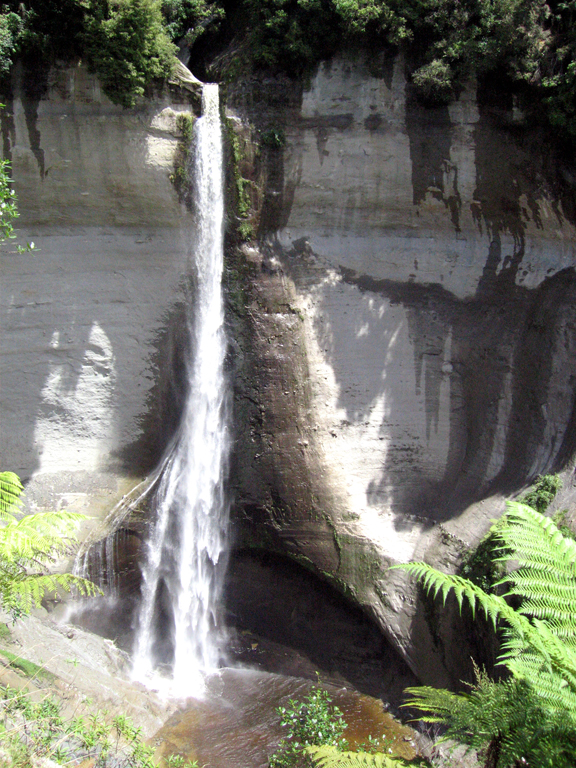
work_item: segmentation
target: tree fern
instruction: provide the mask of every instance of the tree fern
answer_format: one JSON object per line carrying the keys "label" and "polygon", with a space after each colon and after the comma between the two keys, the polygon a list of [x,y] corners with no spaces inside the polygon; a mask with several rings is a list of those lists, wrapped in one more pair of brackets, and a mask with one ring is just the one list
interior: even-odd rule
{"label": "tree fern", "polygon": [[20,508],[21,504],[20,498],[23,488],[19,476],[12,472],[6,471],[0,473],[0,519],[5,519],[7,515],[10,517]]}
{"label": "tree fern", "polygon": [[[572,646],[576,646],[576,542],[562,534],[552,520],[543,516],[528,506],[510,502],[503,524],[495,531],[495,537],[500,543],[500,549],[511,550],[520,567],[500,581],[511,585],[508,595],[516,595],[522,598],[520,613],[545,620],[554,628],[554,632]],[[509,555],[501,559],[509,560]]]}
{"label": "tree fern", "polygon": [[[526,505],[509,502],[506,516],[492,529],[501,560],[519,565],[498,583],[509,586],[506,596],[485,593],[480,587],[460,577],[441,573],[425,563],[413,563],[397,567],[405,569],[421,580],[425,589],[445,601],[452,590],[461,609],[465,599],[474,611],[479,607],[502,633],[500,663],[506,666],[514,679],[498,684],[481,677],[469,695],[457,695],[425,688],[408,689],[413,697],[409,703],[425,712],[425,718],[443,722],[458,730],[460,739],[473,746],[488,740],[487,766],[513,766],[516,760],[527,759],[531,768],[573,766],[576,760],[576,543],[561,533],[552,521]],[[526,729],[516,717],[516,712],[522,710],[518,702],[523,702]],[[514,608],[507,602],[506,597],[520,598],[520,608]],[[557,744],[560,751],[556,754],[550,744]],[[461,726],[463,722],[469,726],[468,734]],[[531,740],[538,733],[537,747]]]}
{"label": "tree fern", "polygon": [[381,753],[370,753],[362,752],[340,751],[337,747],[329,745],[321,746],[308,746],[305,751],[310,755],[314,763],[320,768],[408,768],[412,766],[420,766],[424,764],[420,759],[409,761]]}
{"label": "tree fern", "polygon": [[91,581],[68,574],[52,574],[42,572],[46,567],[55,562],[57,558],[72,552],[75,544],[75,530],[84,516],[65,511],[32,514],[16,519],[21,510],[21,496],[23,488],[18,476],[11,472],[1,472],[0,477],[0,518],[4,524],[0,528],[0,603],[16,616],[22,613],[27,613],[34,607],[39,605],[47,592],[56,592],[60,589],[67,591],[74,589],[82,595],[94,595],[99,590]]}
{"label": "tree fern", "polygon": [[477,671],[477,682],[467,694],[454,694],[447,691],[427,687],[409,688],[406,692],[412,696],[404,706],[413,706],[424,712],[422,719],[426,722],[440,722],[448,725],[443,739],[455,739],[480,750],[489,745],[486,751],[487,765],[500,766],[528,765],[532,768],[573,768],[576,748],[576,733],[559,709],[547,706],[526,681],[513,678],[503,682],[494,682],[485,674]]}

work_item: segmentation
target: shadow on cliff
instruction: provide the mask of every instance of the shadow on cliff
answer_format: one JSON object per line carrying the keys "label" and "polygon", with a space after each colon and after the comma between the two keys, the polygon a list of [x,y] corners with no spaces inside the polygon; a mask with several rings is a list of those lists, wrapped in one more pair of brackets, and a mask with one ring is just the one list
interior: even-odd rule
{"label": "shadow on cliff", "polygon": [[[337,407],[346,413],[340,428],[362,425],[378,432],[382,459],[381,472],[368,488],[367,501],[375,506],[386,505],[396,512],[399,526],[414,511],[430,525],[458,514],[475,501],[497,492],[510,495],[532,481],[537,474],[562,469],[575,449],[576,317],[576,278],[574,268],[552,269],[537,287],[522,286],[530,270],[525,264],[527,224],[540,230],[550,209],[558,227],[576,224],[575,184],[561,151],[538,129],[527,131],[516,118],[510,96],[495,83],[478,84],[478,118],[471,130],[475,148],[476,185],[467,214],[485,239],[487,254],[475,295],[461,300],[439,284],[379,280],[339,266],[343,284],[361,290],[363,301],[326,277],[336,265],[314,257],[299,241],[288,254],[287,269],[310,284],[310,271],[316,273],[318,312],[315,319],[317,337],[334,374],[339,393]],[[464,206],[458,186],[458,169],[451,156],[455,128],[447,108],[432,110],[419,106],[408,87],[406,124],[412,164],[413,205],[417,206],[430,194],[444,201],[456,234],[460,232]],[[265,196],[259,236],[274,244],[277,231],[288,223],[293,192],[282,161],[270,156],[269,189]],[[309,125],[298,117],[303,129],[321,130],[324,144],[332,130],[346,130],[350,123]],[[406,342],[413,353],[412,370],[406,363]],[[404,353],[404,368],[395,367]],[[366,130],[388,130],[384,124]],[[278,119],[287,119],[287,112],[278,113]]]}
{"label": "shadow on cliff", "polygon": [[[424,286],[356,276],[342,269],[343,279],[361,290],[382,296],[392,305],[401,304],[405,312],[407,331],[414,355],[414,393],[389,389],[386,384],[386,364],[394,364],[393,350],[371,347],[370,354],[381,357],[380,385],[350,399],[342,386],[338,405],[345,409],[351,422],[367,418],[379,397],[385,397],[388,414],[405,412],[407,399],[415,409],[424,408],[425,440],[428,444],[444,423],[449,434],[443,476],[438,480],[426,465],[439,460],[424,448],[408,468],[417,473],[416,482],[406,472],[408,446],[400,439],[392,440],[383,462],[380,480],[370,484],[367,498],[373,505],[387,500],[400,517],[415,509],[432,523],[447,519],[484,497],[499,492],[507,496],[532,481],[537,474],[561,469],[574,450],[574,413],[576,373],[576,271],[571,267],[544,281],[539,287],[531,290],[511,286],[504,270],[490,284],[484,281],[473,299],[459,300],[438,286]],[[346,315],[339,316],[329,316],[332,336],[344,345],[352,329],[346,327]],[[383,335],[377,318],[364,332],[367,340]],[[340,363],[335,349],[331,362],[338,380]],[[381,437],[390,439],[390,426],[382,423]]]}
{"label": "shadow on cliff", "polygon": [[189,384],[187,362],[191,356],[191,336],[188,330],[193,306],[192,301],[176,303],[167,314],[164,326],[153,342],[154,351],[150,358],[150,369],[157,372],[153,386],[147,396],[144,414],[140,419],[140,439],[126,446],[116,454],[121,470],[129,474],[147,474],[153,471],[162,459],[179,426]]}
{"label": "shadow on cliff", "polygon": [[[225,590],[225,607],[228,625],[242,633],[254,633],[259,641],[253,645],[252,652],[245,653],[241,660],[273,672],[314,678],[318,668],[338,685],[350,685],[368,695],[382,698],[397,709],[403,700],[403,689],[409,685],[417,685],[418,681],[399,654],[362,610],[349,602],[331,586],[292,561],[277,554],[241,550],[233,553]],[[269,660],[265,651],[267,642],[279,649]]]}
{"label": "shadow on cliff", "polygon": [[[339,390],[338,406],[347,414],[343,426],[380,423],[380,438],[384,443],[380,479],[370,482],[366,500],[373,505],[388,505],[398,514],[397,526],[411,526],[411,512],[430,524],[455,516],[472,503],[498,491],[508,496],[532,481],[537,474],[562,469],[575,450],[576,368],[574,361],[576,277],[572,267],[545,278],[538,287],[528,289],[519,284],[529,274],[523,266],[528,221],[542,229],[542,211],[538,200],[549,199],[558,225],[574,221],[574,194],[552,164],[553,152],[537,152],[538,136],[529,145],[523,134],[510,127],[510,109],[504,94],[479,88],[479,120],[475,128],[476,187],[470,209],[480,233],[486,235],[488,253],[475,295],[461,300],[439,284],[379,280],[340,266],[342,281],[364,293],[360,310],[353,295],[339,303],[334,294],[342,290],[330,282],[316,294],[321,297],[315,329],[333,369]],[[410,140],[414,202],[417,206],[429,192],[444,200],[457,233],[460,228],[461,202],[455,176],[448,174],[451,126],[447,109],[426,110],[408,97],[406,125]],[[413,373],[409,370],[401,346],[408,343],[413,351]],[[355,362],[356,382],[347,370],[351,360]]]}

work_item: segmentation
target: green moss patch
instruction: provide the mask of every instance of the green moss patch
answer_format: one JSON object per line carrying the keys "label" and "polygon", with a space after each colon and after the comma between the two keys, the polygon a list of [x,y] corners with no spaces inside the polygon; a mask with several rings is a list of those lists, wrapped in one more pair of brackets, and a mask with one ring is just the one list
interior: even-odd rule
{"label": "green moss patch", "polygon": [[9,661],[9,666],[23,673],[26,677],[35,678],[40,678],[52,682],[55,678],[55,676],[44,668],[32,662],[3,649],[0,649],[0,654]]}

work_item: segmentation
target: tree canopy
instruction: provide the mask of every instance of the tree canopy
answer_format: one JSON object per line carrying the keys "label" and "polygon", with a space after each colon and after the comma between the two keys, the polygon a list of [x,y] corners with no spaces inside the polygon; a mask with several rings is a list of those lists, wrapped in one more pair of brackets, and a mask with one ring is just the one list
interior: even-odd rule
{"label": "tree canopy", "polygon": [[47,62],[82,56],[99,75],[107,94],[116,102],[130,107],[149,86],[170,76],[176,44],[191,51],[193,66],[202,73],[225,49],[233,53],[225,58],[231,71],[261,68],[298,77],[308,75],[319,62],[339,52],[361,50],[375,62],[385,53],[404,52],[408,76],[416,94],[425,102],[436,104],[450,102],[471,75],[492,76],[508,83],[521,105],[537,119],[544,118],[564,135],[576,139],[576,0],[238,0],[8,0],[0,13],[0,76],[6,76],[16,59]]}

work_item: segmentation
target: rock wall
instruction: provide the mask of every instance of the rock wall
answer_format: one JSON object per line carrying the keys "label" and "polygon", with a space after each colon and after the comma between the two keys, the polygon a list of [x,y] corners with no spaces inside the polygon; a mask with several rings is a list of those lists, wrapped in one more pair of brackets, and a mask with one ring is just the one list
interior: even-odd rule
{"label": "rock wall", "polygon": [[[565,473],[564,506],[574,497],[571,481],[576,440],[575,163],[527,126],[505,94],[471,84],[449,108],[425,109],[413,99],[399,60],[382,62],[380,73],[369,72],[360,61],[323,65],[308,86],[280,79],[243,80],[226,86],[227,126],[239,149],[230,176],[230,200],[243,188],[258,241],[238,247],[230,214],[227,285],[231,340],[229,368],[235,387],[236,450],[231,476],[237,546],[280,551],[331,583],[375,621],[418,676],[427,683],[458,683],[474,649],[451,614],[419,600],[413,584],[390,565],[416,558],[454,569],[465,548],[475,545],[505,502],[544,471]],[[20,211],[18,243],[34,241],[39,254],[18,253],[13,243],[2,244],[1,466],[24,476],[31,506],[67,507],[96,515],[106,512],[154,466],[176,423],[180,406],[183,310],[194,291],[193,220],[170,181],[179,140],[176,114],[198,108],[193,84],[149,99],[132,111],[112,106],[82,66],[50,73],[49,82],[38,84],[19,72],[1,122],[5,156],[11,158]],[[250,615],[250,603],[236,583],[243,610]]]}
{"label": "rock wall", "polygon": [[470,84],[450,107],[426,110],[415,101],[405,80],[402,61],[384,62],[377,77],[358,62],[337,61],[322,66],[307,88],[282,80],[236,82],[228,88],[227,108],[236,141],[247,149],[238,166],[253,200],[252,223],[259,233],[260,248],[243,247],[246,296],[244,362],[237,386],[240,444],[237,472],[236,513],[242,542],[280,548],[332,582],[373,616],[424,682],[457,684],[474,650],[447,613],[419,602],[413,585],[388,565],[423,558],[443,568],[455,568],[463,551],[476,544],[508,498],[528,486],[539,473],[565,470],[566,499],[570,497],[575,439],[576,325],[576,210],[574,158],[553,150],[539,131],[528,129],[506,94]]}
{"label": "rock wall", "polygon": [[[52,71],[44,82],[41,74],[16,72],[12,97],[1,114],[4,156],[10,159],[19,205],[18,238],[0,245],[2,308],[2,387],[0,467],[18,472],[28,483],[28,500],[32,506],[63,507],[94,514],[107,511],[156,462],[174,422],[177,367],[178,324],[194,272],[191,260],[193,221],[170,181],[179,140],[177,114],[198,108],[198,94],[181,84],[129,111],[115,106],[102,94],[97,80],[81,66]],[[35,243],[34,253],[17,253],[16,244]]]}

